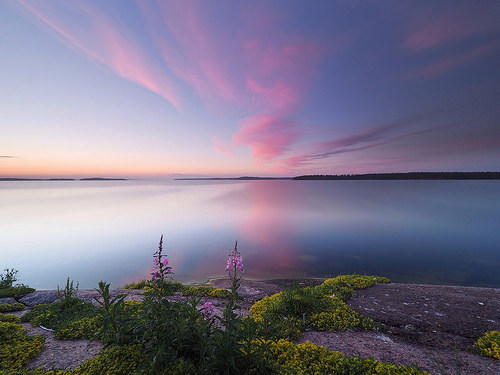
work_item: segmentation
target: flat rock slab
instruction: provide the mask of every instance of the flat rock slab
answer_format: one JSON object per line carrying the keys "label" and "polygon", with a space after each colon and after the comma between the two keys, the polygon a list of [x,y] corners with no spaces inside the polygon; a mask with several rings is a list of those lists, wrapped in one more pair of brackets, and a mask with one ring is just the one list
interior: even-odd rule
{"label": "flat rock slab", "polygon": [[500,374],[500,361],[483,357],[464,351],[458,351],[450,349],[432,347],[418,344],[392,334],[366,331],[324,332],[309,331],[305,332],[299,343],[308,341],[315,344],[323,346],[332,351],[338,351],[349,356],[360,356],[364,358],[370,357],[383,362],[410,366],[415,364],[421,369],[433,374],[451,375],[462,374],[489,375]]}
{"label": "flat rock slab", "polygon": [[55,302],[58,298],[57,291],[53,290],[40,290],[28,294],[20,298],[18,301],[29,307],[35,306],[39,304],[49,304]]}
{"label": "flat rock slab", "polygon": [[45,342],[44,346],[38,355],[30,361],[26,367],[33,369],[43,367],[47,370],[53,367],[66,370],[73,369],[77,367],[88,359],[95,357],[104,346],[101,342],[97,341],[83,340],[56,340],[53,333],[34,326],[28,323],[22,323],[23,327],[28,329],[28,335],[40,335],[45,338]]}
{"label": "flat rock slab", "polygon": [[0,298],[0,304],[10,304],[18,302],[13,298],[9,297],[8,297],[4,297],[6,298]]}
{"label": "flat rock slab", "polygon": [[357,296],[348,300],[348,304],[356,311],[376,321],[383,323],[388,332],[431,346],[454,349],[470,350],[473,344],[485,331],[500,330],[500,289],[416,284],[404,284],[392,283],[390,284],[378,284],[373,287],[357,291]]}

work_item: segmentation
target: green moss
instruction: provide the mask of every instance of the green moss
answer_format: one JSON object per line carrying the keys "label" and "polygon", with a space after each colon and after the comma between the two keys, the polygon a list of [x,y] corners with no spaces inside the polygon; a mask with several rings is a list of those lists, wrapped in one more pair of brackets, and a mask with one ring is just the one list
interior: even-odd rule
{"label": "green moss", "polygon": [[347,275],[329,279],[315,287],[296,287],[262,299],[254,304],[250,309],[251,318],[259,322],[274,321],[287,333],[279,336],[293,341],[297,339],[297,327],[303,330],[308,327],[318,330],[344,330],[352,328],[369,329],[378,329],[380,325],[356,312],[346,304],[345,300],[355,295],[355,290],[369,287],[379,282],[389,282],[389,279],[372,276]]}
{"label": "green moss", "polygon": [[62,328],[58,329],[55,333],[55,337],[62,340],[79,339],[93,339],[102,326],[103,319],[102,315],[97,315],[90,317],[84,317],[80,319],[70,322]]}
{"label": "green moss", "polygon": [[6,371],[8,373],[12,373],[19,370],[28,363],[30,359],[40,351],[44,344],[44,338],[40,336],[29,336],[25,334],[26,330],[19,324],[11,322],[6,322],[0,321],[0,370]]}
{"label": "green moss", "polygon": [[136,283],[133,283],[127,284],[122,288],[125,289],[145,289],[145,288],[150,286],[150,281],[148,280],[142,280]]}
{"label": "green moss", "polygon": [[41,325],[55,330],[55,334],[58,339],[93,338],[95,334],[102,326],[102,320],[103,310],[96,307],[90,303],[75,298],[70,304],[66,301],[61,301],[46,305],[38,305],[20,319],[24,322],[30,322],[34,325]]}
{"label": "green moss", "polygon": [[144,356],[142,348],[140,345],[131,345],[129,346],[113,346],[102,351],[97,357],[90,359],[74,370],[74,373],[78,374],[93,375],[126,375],[143,372],[138,372],[139,367],[144,360]]}
{"label": "green moss", "polygon": [[9,322],[18,323],[20,322],[20,318],[12,314],[6,314],[0,313],[0,322]]}
{"label": "green moss", "polygon": [[400,366],[379,362],[373,359],[366,359],[358,357],[347,357],[338,352],[330,351],[323,347],[312,344],[308,342],[297,345],[285,340],[281,340],[277,342],[260,342],[260,345],[266,345],[266,351],[260,351],[261,355],[255,358],[255,360],[271,366],[267,373],[272,374],[303,374],[305,375],[330,374],[334,375],[339,374],[361,375],[370,374],[394,374],[407,375],[428,374],[415,367]]}
{"label": "green moss", "polygon": [[221,298],[225,299],[229,297],[230,293],[228,290],[224,289],[217,288],[209,286],[187,286],[183,285],[180,293],[184,296],[207,297],[217,298]]}
{"label": "green moss", "polygon": [[[183,296],[207,297],[216,298],[227,299],[230,293],[228,290],[204,285],[197,286],[185,285],[179,282],[173,281],[166,281],[166,292],[169,296],[179,291]],[[123,289],[142,289],[147,292],[151,290],[151,281],[142,280],[142,281],[135,283],[125,285]]]}
{"label": "green moss", "polygon": [[481,355],[497,359],[500,359],[500,331],[490,331],[485,333],[482,337],[481,336],[473,346],[478,350]]}
{"label": "green moss", "polygon": [[8,312],[17,311],[23,310],[25,307],[26,306],[21,303],[17,302],[14,303],[0,304],[0,313]]}

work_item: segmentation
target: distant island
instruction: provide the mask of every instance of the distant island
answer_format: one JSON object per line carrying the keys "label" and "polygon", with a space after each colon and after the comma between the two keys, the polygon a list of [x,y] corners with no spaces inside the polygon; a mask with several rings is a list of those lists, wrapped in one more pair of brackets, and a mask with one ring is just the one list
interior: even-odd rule
{"label": "distant island", "polygon": [[78,180],[83,181],[121,181],[128,180],[125,178],[106,178],[96,177],[92,177],[90,178],[82,178]]}
{"label": "distant island", "polygon": [[360,174],[325,175],[305,175],[293,177],[251,177],[247,176],[239,177],[210,177],[188,178],[177,178],[174,180],[191,180],[214,181],[257,180],[491,180],[500,179],[500,172],[408,172],[406,173],[382,173]]}
{"label": "distant island", "polygon": [[128,180],[125,178],[103,178],[99,177],[83,178],[79,179],[71,178],[4,178],[0,177],[0,181],[117,181]]}
{"label": "distant island", "polygon": [[500,179],[500,172],[410,172],[406,173],[385,173],[363,174],[326,175],[307,175],[294,177],[293,180],[489,180]]}
{"label": "distant island", "polygon": [[217,177],[195,178],[177,178],[174,180],[211,180],[209,181],[218,180],[290,180],[294,178],[290,177],[259,177],[244,176],[240,177]]}

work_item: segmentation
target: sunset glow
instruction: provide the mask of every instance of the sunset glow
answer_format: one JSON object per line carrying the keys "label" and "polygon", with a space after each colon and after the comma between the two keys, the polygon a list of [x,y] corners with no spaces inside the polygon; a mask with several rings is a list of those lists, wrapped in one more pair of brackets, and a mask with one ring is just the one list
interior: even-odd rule
{"label": "sunset glow", "polygon": [[425,171],[475,171],[500,170],[500,72],[500,8],[497,1],[384,2],[304,1],[86,1],[8,0],[0,3],[1,42],[0,139],[0,177],[112,177],[243,176],[287,176],[314,174]]}

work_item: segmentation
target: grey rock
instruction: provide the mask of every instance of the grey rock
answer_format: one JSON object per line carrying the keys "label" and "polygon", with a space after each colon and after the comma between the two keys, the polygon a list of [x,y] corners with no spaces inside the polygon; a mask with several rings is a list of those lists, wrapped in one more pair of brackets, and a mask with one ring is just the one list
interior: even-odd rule
{"label": "grey rock", "polygon": [[14,298],[8,297],[4,297],[6,298],[0,298],[0,304],[9,304],[17,302]]}
{"label": "grey rock", "polygon": [[19,301],[29,307],[32,307],[39,304],[49,304],[55,302],[58,298],[57,291],[51,290],[41,290],[30,293],[19,299]]}

